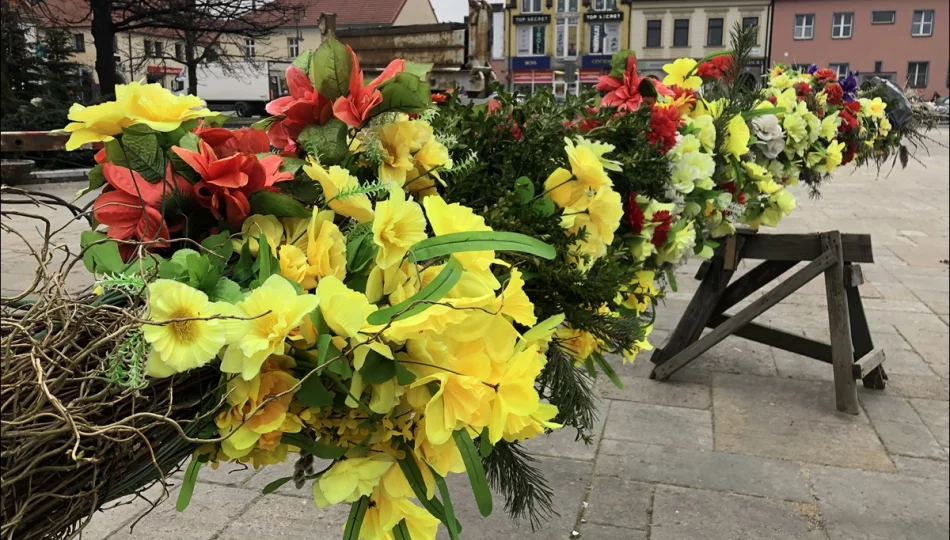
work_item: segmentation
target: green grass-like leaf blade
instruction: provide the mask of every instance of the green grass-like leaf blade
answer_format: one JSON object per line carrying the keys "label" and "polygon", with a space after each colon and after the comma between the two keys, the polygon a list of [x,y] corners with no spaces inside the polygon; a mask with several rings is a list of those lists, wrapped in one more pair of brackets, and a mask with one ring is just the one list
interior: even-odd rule
{"label": "green grass-like leaf blade", "polygon": [[364,496],[352,504],[351,509],[345,527],[343,537],[344,540],[358,540],[360,535],[361,527],[367,510],[369,506],[369,501],[368,497]]}
{"label": "green grass-like leaf blade", "polygon": [[437,302],[454,287],[461,277],[463,270],[460,262],[456,258],[451,258],[439,274],[432,281],[416,294],[397,305],[374,312],[367,317],[367,323],[375,325],[385,324],[392,320],[400,320],[422,312],[431,306],[430,302]]}
{"label": "green grass-like leaf blade", "polygon": [[463,428],[454,432],[453,436],[459,449],[465,465],[479,511],[485,518],[492,513],[492,497],[480,456],[467,430]]}
{"label": "green grass-like leaf blade", "polygon": [[417,243],[409,249],[410,260],[421,261],[458,252],[483,251],[509,251],[527,253],[549,260],[555,259],[556,251],[552,246],[534,238],[517,233],[498,231],[471,231],[443,235],[428,238]]}
{"label": "green grass-like leaf blade", "polygon": [[186,470],[176,503],[176,510],[180,512],[184,511],[189,505],[193,495],[199,471],[202,464],[198,459],[193,458],[189,464]]}

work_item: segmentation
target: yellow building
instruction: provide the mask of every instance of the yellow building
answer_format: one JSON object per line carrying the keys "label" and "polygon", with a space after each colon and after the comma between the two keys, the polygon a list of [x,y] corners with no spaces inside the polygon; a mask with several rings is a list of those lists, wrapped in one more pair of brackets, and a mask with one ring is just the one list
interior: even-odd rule
{"label": "yellow building", "polygon": [[766,46],[769,41],[769,0],[680,0],[676,1],[652,0],[637,0],[632,3],[630,14],[630,47],[637,55],[639,72],[644,75],[661,75],[663,65],[677,58],[684,57],[700,58],[730,48],[730,33],[736,24],[759,27],[756,47],[752,50],[752,61],[747,67],[752,70],[762,71],[767,55]]}
{"label": "yellow building", "polygon": [[629,40],[630,4],[624,0],[517,0],[508,4],[506,33],[508,52],[507,56],[510,84],[513,89],[522,92],[528,92],[549,85],[557,96],[564,96],[566,92],[577,93],[581,88],[595,84],[599,76],[609,71],[612,54],[626,47]]}

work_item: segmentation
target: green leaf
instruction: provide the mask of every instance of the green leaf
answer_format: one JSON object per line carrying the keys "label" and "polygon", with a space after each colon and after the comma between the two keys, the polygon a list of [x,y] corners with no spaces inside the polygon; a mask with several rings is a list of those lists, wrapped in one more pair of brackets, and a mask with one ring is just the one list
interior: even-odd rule
{"label": "green leaf", "polygon": [[531,201],[535,194],[535,186],[532,180],[526,176],[522,176],[517,179],[514,184],[514,191],[519,200],[526,203]]}
{"label": "green leaf", "polygon": [[215,301],[224,301],[230,303],[236,303],[242,300],[244,296],[239,285],[230,279],[222,277],[218,281],[214,286],[209,293],[210,300]]}
{"label": "green leaf", "polygon": [[673,292],[677,292],[677,283],[674,271],[671,269],[667,269],[665,273],[668,281]]}
{"label": "green leaf", "polygon": [[279,264],[274,258],[271,252],[266,236],[262,233],[258,240],[259,244],[258,259],[259,263],[258,278],[259,284],[263,284],[270,276],[279,273]]}
{"label": "green leaf", "polygon": [[479,449],[479,453],[482,458],[486,458],[492,453],[493,447],[490,438],[489,428],[486,426],[480,434]]}
{"label": "green leaf", "polygon": [[310,204],[314,204],[323,198],[323,194],[322,190],[317,182],[309,178],[298,178],[277,183],[275,186],[279,188],[281,192],[288,194],[296,199]]}
{"label": "green leaf", "polygon": [[153,133],[138,134],[134,133],[126,133],[122,138],[122,146],[130,168],[141,174],[146,180],[153,183],[163,178],[165,174],[165,158],[163,150],[159,144],[157,135]]}
{"label": "green leaf", "polygon": [[199,470],[202,464],[197,458],[192,458],[185,472],[176,503],[176,510],[180,512],[184,511],[190,503],[194,492]]}
{"label": "green leaf", "polygon": [[238,283],[245,283],[253,279],[253,260],[250,252],[249,243],[245,242],[242,246],[240,256],[233,269],[232,276]]}
{"label": "green leaf", "polygon": [[396,361],[396,375],[397,383],[401,386],[407,386],[413,383],[417,378],[415,374],[410,371],[404,366],[400,362]]}
{"label": "green leaf", "polygon": [[195,152],[199,152],[199,143],[201,139],[197,134],[189,132],[182,136],[178,143],[179,147]]}
{"label": "green leaf", "polygon": [[411,536],[406,523],[405,519],[403,519],[392,529],[392,533],[395,540],[411,540]]}
{"label": "green leaf", "polygon": [[105,142],[103,146],[106,151],[106,155],[107,161],[122,167],[128,167],[125,154],[125,153],[118,138]]}
{"label": "green leaf", "polygon": [[427,285],[416,294],[397,305],[374,312],[367,317],[367,323],[375,325],[385,324],[392,320],[400,320],[422,312],[429,308],[432,302],[437,302],[454,287],[461,277],[463,271],[461,265],[456,258],[451,257],[440,273]]}
{"label": "green leaf", "polygon": [[627,62],[629,56],[636,56],[633,50],[623,49],[614,54],[611,59],[611,69],[610,76],[614,78],[621,79],[626,70]]}
{"label": "green leaf", "polygon": [[262,489],[262,494],[266,495],[272,493],[276,491],[281,487],[293,479],[292,475],[280,478],[269,483]]}
{"label": "green leaf", "polygon": [[597,353],[593,355],[596,362],[601,369],[615,385],[618,389],[623,389],[624,385],[612,367],[606,360],[602,354]]}
{"label": "green leaf", "polygon": [[648,78],[643,78],[638,86],[638,92],[645,97],[653,98],[657,98],[659,94],[652,80]]}
{"label": "green leaf", "polygon": [[390,380],[396,376],[396,364],[395,360],[387,358],[376,351],[370,350],[367,354],[363,364],[359,371],[366,383],[373,384],[380,384]]}
{"label": "green leaf", "polygon": [[292,157],[288,157],[284,156],[286,157],[282,157],[282,163],[279,169],[281,172],[285,172],[289,173],[294,174],[304,166],[307,162],[303,159]]}
{"label": "green leaf", "polygon": [[186,258],[186,266],[188,274],[189,285],[207,293],[211,291],[216,285],[220,279],[220,272],[211,263],[208,257],[195,253],[191,253]]}
{"label": "green leaf", "polygon": [[362,272],[374,259],[378,250],[378,246],[374,242],[372,233],[367,233],[362,235],[354,237],[348,241],[346,250],[347,266],[347,273],[352,274]]}
{"label": "green leaf", "polygon": [[754,109],[749,111],[744,111],[740,114],[744,120],[752,119],[760,116],[773,115],[781,114],[785,112],[785,107],[771,107],[769,108]]}
{"label": "green leaf", "polygon": [[329,334],[330,330],[328,325],[323,315],[321,308],[319,306],[309,313],[312,321],[316,329],[318,335]]}
{"label": "green leaf", "polygon": [[267,117],[253,123],[250,127],[253,129],[261,131],[266,131],[271,125],[280,119],[277,117]]}
{"label": "green leaf", "polygon": [[253,193],[249,198],[251,214],[272,215],[279,218],[286,217],[306,218],[311,216],[311,211],[299,202],[287,195],[264,190]]}
{"label": "green leaf", "polygon": [[321,163],[325,166],[339,164],[348,154],[348,147],[346,139],[348,125],[337,119],[332,119],[323,125],[310,124],[303,128],[297,138],[299,145],[304,149],[318,156]]}
{"label": "green leaf", "polygon": [[404,72],[414,75],[420,79],[425,80],[435,64],[431,63],[421,63],[406,61],[404,67]]}
{"label": "green leaf", "polygon": [[306,74],[309,70],[313,51],[309,49],[302,51],[293,61],[292,64],[302,70]]}
{"label": "green leaf", "polygon": [[343,540],[359,540],[362,523],[369,506],[369,498],[365,495],[351,505],[351,509],[344,529]]}
{"label": "green leaf", "polygon": [[83,251],[83,262],[88,271],[92,273],[120,273],[124,267],[124,264],[118,250],[118,245],[115,241],[109,240],[93,245],[94,243],[102,241],[107,238],[105,234],[95,231],[83,231],[80,236],[80,246]]}
{"label": "green leaf", "polygon": [[331,396],[323,383],[319,373],[315,373],[310,375],[305,379],[300,388],[295,395],[300,402],[309,407],[320,408],[331,405],[333,401]]}
{"label": "green leaf", "polygon": [[289,444],[298,447],[303,451],[323,459],[333,460],[342,457],[346,452],[348,448],[327,445],[313,440],[304,434],[300,433],[284,433],[281,438],[281,443]]}
{"label": "green leaf", "polygon": [[201,242],[201,245],[218,256],[208,256],[212,264],[222,271],[226,266],[228,261],[233,253],[233,244],[230,239],[229,232],[222,232],[208,237]]}
{"label": "green leaf", "polygon": [[532,203],[532,208],[537,215],[544,217],[552,216],[556,210],[555,202],[550,197],[546,196],[537,200]]}
{"label": "green leaf", "polygon": [[176,262],[171,260],[161,262],[158,266],[159,277],[163,279],[170,279],[178,281],[187,282],[188,278],[188,273],[187,268]]}
{"label": "green leaf", "polygon": [[459,531],[456,524],[456,518],[454,512],[454,507],[451,500],[451,495],[443,478],[437,474],[433,473],[435,477],[435,481],[443,500],[445,515],[445,522],[451,540],[459,540]]}
{"label": "green leaf", "polygon": [[348,94],[350,78],[353,65],[352,57],[348,49],[339,41],[331,36],[324,41],[313,53],[309,63],[310,68],[309,77],[318,93],[332,101]]}
{"label": "green leaf", "polygon": [[492,512],[492,496],[487,481],[486,476],[479,453],[474,444],[466,428],[462,428],[452,433],[462,456],[480,513],[485,517],[489,516]]}
{"label": "green leaf", "polygon": [[422,473],[413,457],[413,453],[411,448],[404,440],[400,444],[400,449],[404,451],[405,457],[397,461],[403,473],[412,489],[415,496],[426,510],[440,521],[446,523],[444,508],[440,501],[435,498],[429,499],[427,495],[427,490]]}
{"label": "green leaf", "polygon": [[410,261],[418,262],[441,256],[459,252],[482,251],[507,251],[527,253],[551,260],[556,256],[556,250],[551,246],[534,238],[522,234],[498,231],[470,231],[430,237],[417,243],[410,248],[409,253]]}
{"label": "green leaf", "polygon": [[98,164],[87,173],[87,177],[89,182],[88,186],[78,191],[73,198],[73,202],[74,202],[88,193],[100,188],[105,184],[105,179],[103,173],[103,164]]}
{"label": "green leaf", "polygon": [[401,72],[378,88],[383,98],[382,102],[371,111],[371,117],[387,112],[421,113],[428,108],[431,98],[429,85],[410,73]]}

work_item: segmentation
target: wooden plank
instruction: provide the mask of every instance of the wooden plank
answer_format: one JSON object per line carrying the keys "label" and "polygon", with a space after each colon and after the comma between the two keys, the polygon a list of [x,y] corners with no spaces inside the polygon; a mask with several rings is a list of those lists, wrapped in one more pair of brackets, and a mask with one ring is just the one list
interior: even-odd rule
{"label": "wooden plank", "polygon": [[[854,356],[856,360],[862,358],[874,349],[873,343],[863,306],[863,302],[858,287],[845,287],[848,304],[848,310]],[[865,371],[862,375],[862,383],[866,388],[882,390],[886,387],[887,376],[883,366],[878,366],[875,370]]]}
{"label": "wooden plank", "polygon": [[863,274],[863,270],[859,264],[846,263],[845,268],[845,287],[858,287],[864,284],[865,280]]}
{"label": "wooden plank", "polygon": [[827,252],[821,255],[775,288],[733,316],[726,322],[718,327],[665,362],[656,366],[652,372],[650,378],[664,380],[674,373],[727,337],[750,322],[755,318],[799,289],[833,265],[837,259],[833,253]]}
{"label": "wooden plank", "polygon": [[832,255],[835,259],[834,264],[830,265],[825,272],[825,281],[833,365],[836,406],[839,411],[855,414],[859,414],[856,385],[853,375],[854,355],[848,309],[848,301],[844,285],[844,267],[842,239],[838,230],[820,234],[821,247],[825,250],[824,255]]}
{"label": "wooden plank", "polygon": [[711,264],[710,260],[707,259],[702,262],[696,273],[694,277],[697,280],[702,280],[705,276],[709,269]]}
{"label": "wooden plank", "polygon": [[713,314],[720,314],[739,303],[750,295],[792,268],[797,264],[793,261],[764,261],[748,272],[740,277],[727,287]]}
{"label": "wooden plank", "polygon": [[[786,234],[761,234],[748,236],[742,255],[745,259],[756,259],[790,261],[810,261],[818,257],[822,251],[819,235]],[[864,234],[843,234],[842,239],[844,262],[874,263],[870,235]]]}
{"label": "wooden plank", "polygon": [[737,239],[735,235],[727,237],[726,246],[724,257],[724,270],[733,271],[737,268],[739,260],[737,249]]}
{"label": "wooden plank", "polygon": [[[655,350],[651,357],[653,363],[658,364],[675,355],[697,340],[701,334],[715,307],[727,286],[734,272],[725,270],[722,250],[718,250],[717,254],[712,258],[710,267],[665,346]],[[737,249],[741,250],[744,243],[744,238],[737,238]]]}
{"label": "wooden plank", "polygon": [[863,378],[870,374],[873,371],[880,368],[885,359],[885,353],[883,349],[877,348],[872,351],[860,359],[855,364],[855,378]]}

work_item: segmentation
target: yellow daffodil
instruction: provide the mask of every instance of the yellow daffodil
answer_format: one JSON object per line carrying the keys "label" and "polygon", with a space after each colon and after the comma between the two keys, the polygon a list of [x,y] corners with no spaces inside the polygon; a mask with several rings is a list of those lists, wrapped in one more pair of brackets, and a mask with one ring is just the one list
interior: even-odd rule
{"label": "yellow daffodil", "polygon": [[508,317],[522,325],[527,326],[533,326],[538,322],[534,312],[534,305],[523,290],[525,282],[522,278],[522,273],[516,268],[512,268],[510,279],[500,295],[496,302],[497,307],[496,311],[500,314]]}
{"label": "yellow daffodil", "polygon": [[596,234],[601,238],[606,245],[610,245],[614,239],[614,232],[619,228],[624,212],[620,195],[616,191],[605,187],[597,192],[591,199],[588,208],[588,213],[592,224],[596,230]]}
{"label": "yellow daffodil", "polygon": [[840,165],[843,158],[843,151],[845,147],[845,143],[834,140],[828,146],[825,151],[823,161],[815,167],[816,172],[830,174]]}
{"label": "yellow daffodil", "polygon": [[305,290],[313,289],[322,278],[332,275],[341,280],[346,277],[346,241],[338,226],[334,222],[334,212],[329,210],[324,211],[314,208],[311,218],[307,224],[305,236],[293,244],[281,245],[279,249],[279,259],[281,275],[289,280],[296,282]]}
{"label": "yellow daffodil", "polygon": [[340,196],[341,192],[348,192],[360,187],[358,180],[345,169],[335,165],[326,170],[313,160],[302,168],[308,176],[319,183],[329,207],[338,214],[354,218],[361,223],[366,223],[372,221],[374,217],[372,206],[366,194],[355,194]]}
{"label": "yellow daffodil", "polygon": [[677,86],[683,89],[693,90],[702,86],[702,78],[696,75],[697,62],[693,59],[689,58],[680,58],[671,63],[663,65],[663,70],[667,74],[662,81],[665,86]]}
{"label": "yellow daffodil", "polygon": [[604,155],[615,150],[615,146],[611,144],[597,141],[592,141],[581,136],[577,136],[576,139],[577,146],[581,147],[585,147],[591,150],[598,158],[604,169],[617,172],[622,171],[622,167],[618,161],[607,159]]}
{"label": "yellow daffodil", "polygon": [[575,360],[575,364],[579,365],[585,361],[589,356],[599,348],[598,339],[586,331],[573,329],[569,326],[565,326],[555,331],[554,335],[560,347],[566,350]]}
{"label": "yellow daffodil", "polygon": [[389,200],[376,203],[375,218],[373,225],[373,240],[379,248],[376,259],[377,265],[382,269],[386,269],[400,262],[412,245],[426,238],[426,222],[421,205],[413,201],[407,201],[405,194],[397,185],[390,190]]}
{"label": "yellow daffodil", "polygon": [[212,116],[213,112],[206,108],[203,100],[198,97],[187,94],[176,95],[156,83],[146,84],[132,82],[127,85],[116,85],[116,101],[124,107],[127,116],[132,119],[135,124],[144,124],[159,132],[170,132],[179,128],[182,123],[193,119]]}
{"label": "yellow daffodil", "polygon": [[539,406],[539,396],[534,387],[534,383],[544,364],[543,357],[536,349],[527,349],[513,356],[503,367],[499,377],[487,381],[494,386],[496,395],[491,405],[491,418],[488,426],[490,440],[494,443],[500,440],[508,430],[507,426],[509,415],[519,417],[526,417],[536,412]]}
{"label": "yellow daffodil", "polygon": [[715,147],[716,131],[714,124],[714,118],[710,115],[701,115],[693,117],[690,121],[693,128],[699,130],[698,138],[703,148],[708,152],[712,153]]}
{"label": "yellow daffodil", "polygon": [[[423,202],[425,213],[435,235],[439,236],[454,233],[476,231],[491,231],[492,229],[486,225],[483,217],[475,214],[471,209],[456,203],[448,204],[440,197],[436,195],[425,198]],[[495,251],[478,251],[476,252],[463,252],[454,254],[465,270],[472,273],[479,279],[493,289],[497,289],[500,285],[491,272],[490,267],[495,258]]]}
{"label": "yellow daffodil", "polygon": [[575,180],[573,174],[565,168],[558,168],[551,173],[545,182],[544,187],[547,194],[558,206],[563,208],[572,206],[585,195],[585,187]]}
{"label": "yellow daffodil", "polygon": [[430,139],[413,156],[413,168],[406,182],[404,187],[407,192],[416,193],[435,186],[433,179],[441,181],[440,170],[451,167],[453,163],[446,146],[434,139]]}
{"label": "yellow daffodil", "polygon": [[412,121],[402,118],[396,121],[383,124],[376,129],[376,140],[378,141],[381,158],[378,174],[381,181],[402,186],[406,183],[408,173],[413,169],[412,152],[419,150],[432,138],[432,128],[427,123],[419,121]]}
{"label": "yellow daffodil", "polygon": [[565,138],[565,152],[567,153],[572,172],[578,183],[586,189],[600,190],[604,187],[612,187],[612,182],[606,173],[600,158],[591,145],[575,145],[569,138]]}
{"label": "yellow daffodil", "polygon": [[285,341],[291,332],[297,329],[305,317],[318,306],[318,298],[311,294],[298,295],[292,285],[280,275],[272,275],[264,283],[235,305],[235,314],[250,319],[242,322],[239,334],[240,338],[229,344],[222,358],[221,371],[227,373],[240,373],[244,380],[249,380],[258,374],[263,363],[270,355],[283,353]]}
{"label": "yellow daffodil", "polygon": [[[461,473],[465,471],[465,465],[458,447],[451,438],[451,431],[449,434],[449,438],[440,443],[434,443],[429,437],[430,430],[429,425],[430,417],[426,416],[418,423],[414,438],[414,454],[431,467],[433,471],[440,476],[444,477],[451,473]],[[486,395],[492,390],[482,385],[487,390]]]}
{"label": "yellow daffodil", "polygon": [[466,426],[485,425],[489,417],[494,391],[479,378],[442,371],[418,379],[410,386],[417,387],[434,382],[438,383],[438,390],[425,406],[426,436],[429,442],[434,445],[440,445],[449,441],[456,430]]}
{"label": "yellow daffodil", "polygon": [[834,112],[821,119],[820,137],[830,141],[836,137],[838,132],[838,127],[841,121],[838,112]]}
{"label": "yellow daffodil", "polygon": [[788,75],[783,73],[774,77],[770,78],[769,82],[769,86],[779,89],[784,89],[789,88],[793,86],[794,82]]}
{"label": "yellow daffodil", "polygon": [[860,98],[859,101],[861,105],[861,113],[876,118],[883,118],[885,113],[886,105],[880,97],[876,97],[872,99],[864,98]]}
{"label": "yellow daffodil", "polygon": [[[204,320],[200,319],[220,315],[223,308],[222,304],[210,302],[206,294],[178,281],[159,279],[148,285],[148,319],[153,322],[166,324],[142,324],[142,333],[145,340],[151,346],[147,362],[148,375],[154,377],[165,377],[204,365],[213,359],[224,345],[228,336],[222,320],[218,319]],[[168,322],[177,319],[199,319]]]}
{"label": "yellow daffodil", "polygon": [[800,114],[794,113],[790,114],[786,114],[783,120],[782,125],[786,132],[788,145],[795,148],[801,148],[802,141],[807,141],[808,133],[808,125],[806,121]]}
{"label": "yellow daffodil", "polygon": [[350,289],[334,276],[328,276],[320,281],[316,291],[321,311],[329,327],[336,335],[349,338],[357,336],[366,324],[366,317],[375,311],[375,306],[371,305],[364,294]]}
{"label": "yellow daffodil", "polygon": [[114,136],[122,133],[122,128],[132,125],[133,120],[127,116],[124,108],[118,103],[113,101],[87,107],[79,104],[74,104],[69,108],[68,117],[71,122],[63,129],[71,135],[65,145],[66,151],[72,151],[87,143],[113,140]]}
{"label": "yellow daffodil", "polygon": [[263,235],[266,239],[271,251],[272,255],[277,256],[278,246],[284,238],[284,226],[275,216],[255,214],[250,216],[243,222],[241,232],[241,238],[232,240],[235,252],[241,252],[243,244],[247,244],[251,255],[257,257],[259,249],[259,238]]}
{"label": "yellow daffodil", "polygon": [[726,106],[728,103],[724,97],[717,100],[711,101],[703,99],[698,100],[692,114],[692,118],[698,118],[704,116],[709,116],[714,119],[720,117],[724,111]]}
{"label": "yellow daffodil", "polygon": [[737,159],[749,152],[748,145],[751,133],[745,121],[741,115],[737,115],[730,119],[726,127],[726,133],[723,141],[721,150],[724,154],[732,156]]}
{"label": "yellow daffodil", "polygon": [[[628,349],[622,350],[623,363],[626,364],[634,362],[641,351],[647,350],[653,350],[653,347],[645,336],[643,340],[635,340],[634,344]],[[653,328],[651,324],[646,330],[647,337],[652,331]]]}
{"label": "yellow daffodil", "polygon": [[878,127],[878,133],[880,138],[886,138],[892,128],[892,124],[886,116],[880,119]]}
{"label": "yellow daffodil", "polygon": [[330,469],[321,475],[319,479],[313,483],[313,495],[316,505],[321,508],[325,508],[331,505],[343,502],[353,502],[361,497],[372,494],[380,479],[394,463],[393,457],[387,454],[373,453],[366,457],[357,457],[336,461]]}

